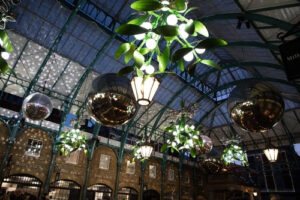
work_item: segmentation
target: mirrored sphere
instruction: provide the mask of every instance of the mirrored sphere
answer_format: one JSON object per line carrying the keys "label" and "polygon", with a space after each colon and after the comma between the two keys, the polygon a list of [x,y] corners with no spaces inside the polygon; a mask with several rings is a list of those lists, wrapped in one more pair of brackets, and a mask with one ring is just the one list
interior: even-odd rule
{"label": "mirrored sphere", "polygon": [[48,96],[45,95],[40,93],[33,93],[25,98],[22,105],[22,110],[25,116],[26,117],[32,120],[41,120],[45,119],[51,114],[53,107],[51,101]]}
{"label": "mirrored sphere", "polygon": [[89,115],[95,120],[99,123],[105,126],[112,127],[118,126],[127,123],[135,114],[137,110],[137,105],[132,89],[130,85],[130,80],[126,77],[117,77],[116,74],[110,74],[112,73],[102,75],[95,79],[92,84],[92,89],[88,95],[87,108]]}
{"label": "mirrored sphere", "polygon": [[209,138],[209,137],[205,135],[201,135],[201,137],[203,141],[204,145],[202,147],[198,146],[197,145],[196,150],[198,155],[204,154],[208,154],[212,149],[213,145],[211,138]]}
{"label": "mirrored sphere", "polygon": [[267,82],[250,81],[239,85],[232,91],[228,100],[228,112],[232,120],[239,126],[243,129],[248,131],[255,132],[264,132],[270,129],[282,118],[284,111],[284,102],[282,97],[279,91]]}

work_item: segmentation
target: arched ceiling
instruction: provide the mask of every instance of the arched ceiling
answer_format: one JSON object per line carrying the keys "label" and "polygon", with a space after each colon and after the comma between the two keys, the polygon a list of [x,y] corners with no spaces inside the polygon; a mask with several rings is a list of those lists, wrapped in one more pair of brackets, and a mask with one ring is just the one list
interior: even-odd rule
{"label": "arched ceiling", "polygon": [[[224,138],[229,137],[229,132],[232,128],[242,136],[244,144],[248,149],[264,148],[266,138],[270,137],[280,145],[287,145],[300,140],[299,118],[300,114],[300,97],[296,85],[288,82],[284,72],[278,48],[281,42],[277,37],[278,33],[287,31],[300,20],[300,1],[268,0],[192,0],[189,5],[200,7],[189,16],[203,21],[212,35],[224,39],[229,42],[228,47],[207,51],[202,58],[211,59],[221,64],[223,71],[218,71],[205,66],[197,67],[195,78],[170,67],[179,77],[166,75],[159,78],[163,80],[152,104],[146,108],[140,108],[136,118],[131,124],[136,133],[141,135],[143,127],[147,126],[154,131],[168,124],[173,120],[168,111],[180,109],[180,100],[185,100],[187,105],[191,103],[199,102],[200,106],[192,120],[205,126],[207,134],[213,138],[215,146],[221,146]],[[56,108],[63,109],[63,102],[67,101],[69,105],[74,104],[66,112],[76,112],[77,108],[84,105],[92,80],[100,74],[118,72],[125,64],[120,60],[114,60],[114,54],[119,45],[128,38],[112,34],[115,28],[121,23],[125,22],[132,12],[129,6],[132,0],[87,0],[76,14],[75,5],[76,0],[23,0],[22,4],[15,9],[18,14],[17,22],[9,25],[9,35],[15,50],[10,58],[9,63],[15,70],[16,76],[1,77],[0,86],[8,86],[4,91],[22,96],[31,88],[45,93],[51,97]],[[258,79],[270,82],[281,91],[285,99],[286,112],[281,122],[266,134],[255,134],[244,132],[233,124],[227,112],[227,98],[236,85],[251,79]],[[250,29],[244,23],[239,30],[236,26],[240,17],[250,22]],[[162,131],[156,131],[153,138],[161,138]],[[293,35],[289,40],[298,35]],[[36,81],[37,85],[33,86]]]}

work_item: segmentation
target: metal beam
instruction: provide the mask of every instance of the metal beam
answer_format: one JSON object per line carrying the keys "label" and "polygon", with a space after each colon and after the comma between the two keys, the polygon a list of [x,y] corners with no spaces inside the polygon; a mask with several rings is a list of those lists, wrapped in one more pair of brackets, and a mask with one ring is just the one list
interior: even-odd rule
{"label": "metal beam", "polygon": [[244,19],[260,22],[271,25],[276,26],[276,27],[286,31],[289,31],[293,26],[293,24],[271,17],[259,14],[248,13],[246,12],[244,13],[233,13],[219,14],[211,16],[205,17],[198,19],[202,22],[208,22],[218,20],[226,20],[237,19],[241,17],[246,18]]}
{"label": "metal beam", "polygon": [[32,89],[36,84],[37,83],[41,73],[42,73],[50,57],[58,45],[61,40],[64,33],[66,32],[67,28],[69,25],[74,16],[76,15],[79,10],[81,6],[86,0],[80,0],[78,4],[71,14],[70,14],[68,18],[61,29],[60,30],[60,31],[56,37],[52,45],[51,45],[47,54],[40,66],[37,72],[32,80],[29,85],[24,95],[25,98],[29,93],[30,93]]}
{"label": "metal beam", "polygon": [[299,7],[300,5],[300,3],[293,3],[291,4],[287,4],[276,6],[262,8],[258,9],[253,9],[247,11],[253,13],[268,11],[282,9],[295,7]]}

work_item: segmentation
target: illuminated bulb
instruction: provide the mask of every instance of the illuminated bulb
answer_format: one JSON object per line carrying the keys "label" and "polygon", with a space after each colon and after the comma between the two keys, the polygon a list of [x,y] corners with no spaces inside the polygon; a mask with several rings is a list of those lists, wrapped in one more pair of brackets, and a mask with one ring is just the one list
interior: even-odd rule
{"label": "illuminated bulb", "polygon": [[160,3],[163,5],[169,5],[170,4],[169,1],[165,0],[164,0]]}
{"label": "illuminated bulb", "polygon": [[157,44],[156,40],[152,39],[148,39],[146,42],[146,47],[151,50],[155,49]]}
{"label": "illuminated bulb", "polygon": [[172,25],[173,26],[177,24],[178,20],[179,19],[175,16],[177,15],[172,14],[168,16],[167,19],[167,23],[168,25]]}
{"label": "illuminated bulb", "polygon": [[142,27],[148,30],[152,29],[152,24],[149,22],[146,22],[142,23],[141,27]]}
{"label": "illuminated bulb", "polygon": [[162,7],[162,9],[160,10],[164,11],[168,11],[170,9],[167,7]]}
{"label": "illuminated bulb", "polygon": [[146,66],[145,71],[147,74],[151,74],[155,72],[155,68],[151,65],[147,65],[149,66]]}
{"label": "illuminated bulb", "polygon": [[193,52],[190,52],[184,56],[184,60],[188,62],[192,61],[194,58]]}
{"label": "illuminated bulb", "polygon": [[179,27],[179,33],[181,38],[186,39],[190,36],[189,35],[185,30],[186,24],[180,24]]}
{"label": "illuminated bulb", "polygon": [[196,48],[195,50],[197,54],[201,54],[205,53],[206,49],[200,48]]}
{"label": "illuminated bulb", "polygon": [[10,54],[7,52],[1,52],[1,54],[2,58],[6,60],[9,59]]}

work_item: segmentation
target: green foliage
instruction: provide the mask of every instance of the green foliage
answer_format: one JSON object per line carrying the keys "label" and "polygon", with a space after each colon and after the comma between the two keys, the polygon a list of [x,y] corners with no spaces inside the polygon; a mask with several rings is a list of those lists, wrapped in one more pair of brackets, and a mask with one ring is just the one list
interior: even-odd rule
{"label": "green foliage", "polygon": [[169,37],[173,37],[178,35],[178,27],[176,26],[165,25],[163,26],[158,27],[152,31],[162,36]]}
{"label": "green foliage", "polygon": [[187,124],[186,125],[186,120],[184,115],[182,115],[180,121],[176,124],[172,124],[171,126],[167,127],[164,128],[165,131],[171,133],[171,138],[167,140],[167,143],[162,146],[160,150],[162,152],[166,150],[168,148],[170,148],[171,152],[184,150],[189,151],[192,157],[195,158],[197,154],[196,152],[197,152],[196,148],[198,147],[202,147],[204,145],[200,133],[201,126],[199,129],[195,129],[193,125],[191,126]]}
{"label": "green foliage", "polygon": [[85,134],[81,133],[79,129],[72,129],[72,130],[67,132],[63,132],[60,136],[58,142],[56,143],[60,152],[64,155],[68,155],[73,152],[77,150],[84,150],[85,153],[87,153],[87,149],[86,138]]}
{"label": "green foliage", "polygon": [[13,73],[13,72],[9,66],[6,60],[5,61],[5,57],[2,56],[2,53],[4,53],[8,54],[13,51],[12,44],[11,46],[10,40],[7,34],[4,30],[0,30],[0,45],[1,43],[0,50],[0,70],[2,75],[4,75],[9,72]]}
{"label": "green foliage", "polygon": [[131,8],[137,11],[154,11],[159,9],[162,8],[163,5],[159,2],[155,0],[140,0],[138,1],[137,1],[131,4]]}
{"label": "green foliage", "polygon": [[[130,66],[125,69],[120,70],[119,75],[124,75],[133,72],[133,68],[138,75],[148,75],[141,71],[141,66],[151,64],[154,57],[156,57],[159,64],[158,67],[158,72],[154,72],[152,76],[157,74],[166,73],[175,74],[166,70],[170,61],[177,63],[181,71],[185,71],[184,60],[184,56],[193,51],[194,58],[193,63],[186,68],[191,75],[193,75],[197,64],[204,64],[217,69],[221,69],[216,62],[208,60],[202,60],[195,50],[196,48],[203,49],[209,49],[221,47],[228,44],[224,40],[215,38],[209,38],[209,32],[203,23],[199,21],[186,18],[185,15],[198,8],[193,8],[187,9],[186,4],[186,0],[178,0],[170,1],[170,6],[162,5],[161,1],[157,0],[138,0],[131,3],[131,8],[139,12],[136,18],[131,20],[126,24],[121,25],[116,29],[116,33],[126,35],[134,36],[140,42],[133,41],[129,43],[125,43],[120,46],[116,52],[115,57],[117,59],[124,55],[124,61],[126,65],[134,58],[134,65]],[[200,35],[206,38],[198,43],[190,43],[186,37],[196,37]],[[182,46],[171,54],[169,47],[175,42]],[[175,25],[171,23],[166,19],[171,15],[179,22]]]}
{"label": "green foliage", "polygon": [[159,63],[159,70],[160,72],[164,72],[166,69],[169,62],[170,53],[170,49],[168,45],[163,52],[164,53],[159,54],[157,58]]}
{"label": "green foliage", "polygon": [[242,150],[242,149],[237,143],[233,142],[231,142],[230,146],[224,150],[222,155],[221,156],[221,161],[223,161],[226,166],[234,162],[235,161],[239,161],[243,166],[247,166],[250,164],[248,164],[246,152]]}
{"label": "green foliage", "polygon": [[120,26],[116,29],[116,33],[124,35],[134,35],[148,32],[148,30],[138,25],[132,24],[125,24]]}

